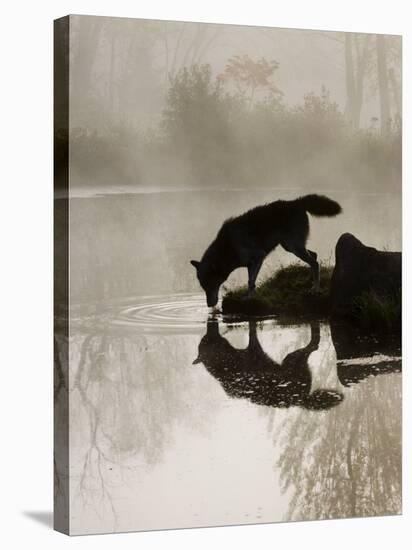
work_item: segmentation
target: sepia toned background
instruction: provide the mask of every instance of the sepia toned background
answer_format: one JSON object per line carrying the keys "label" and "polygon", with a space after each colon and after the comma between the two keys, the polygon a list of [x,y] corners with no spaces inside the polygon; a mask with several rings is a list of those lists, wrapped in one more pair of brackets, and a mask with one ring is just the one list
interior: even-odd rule
{"label": "sepia toned background", "polygon": [[[401,1],[393,0],[390,5],[370,1],[327,4],[318,0],[307,3],[300,0],[291,0],[281,7],[257,0],[252,4],[238,4],[235,10],[232,2],[210,0],[207,5],[178,0],[172,4],[157,0],[145,5],[125,0],[114,3],[110,0],[101,0],[98,7],[91,0],[53,2],[47,0],[36,5],[18,1],[5,7],[5,20],[18,22],[18,34],[25,39],[17,40],[15,24],[5,24],[1,38],[5,46],[4,70],[12,75],[13,85],[3,87],[4,106],[3,127],[8,137],[8,152],[2,163],[7,198],[1,205],[4,225],[13,227],[13,238],[3,240],[5,255],[12,258],[14,268],[3,271],[3,315],[7,322],[7,337],[4,341],[4,362],[10,366],[4,372],[3,412],[13,411],[12,422],[9,414],[4,414],[3,433],[7,447],[14,450],[3,455],[4,477],[2,511],[7,520],[3,527],[3,538],[11,546],[37,543],[44,548],[73,545],[73,541],[51,530],[52,512],[52,457],[50,451],[52,428],[51,332],[52,284],[52,213],[51,176],[52,156],[50,136],[52,131],[52,35],[51,20],[69,12],[155,18],[182,19],[290,27],[351,30],[404,34],[404,60],[410,59],[409,5]],[[399,548],[409,548],[410,494],[404,491],[404,515],[362,519],[241,526],[228,528],[163,531],[120,536],[124,548],[136,547],[136,537],[141,548],[166,545],[171,548],[208,548],[215,545],[235,545],[240,549],[271,544],[293,547],[313,545],[326,550],[333,543],[335,548],[342,549],[365,542],[380,550],[393,544],[394,534]],[[410,485],[409,389],[408,374],[404,371],[404,482],[406,487]],[[75,542],[81,548],[109,548],[120,535],[80,537]],[[35,313],[35,321],[25,333],[25,345],[22,346],[22,311]],[[410,121],[407,99],[404,106],[404,147],[409,150]],[[35,135],[22,160],[22,135]],[[405,323],[408,319],[409,294],[405,280]],[[404,240],[404,266],[408,268],[409,242]],[[409,192],[406,185],[404,193],[404,209],[409,207]],[[404,81],[406,100],[409,80],[406,62]],[[404,178],[408,179],[408,157],[404,155]],[[16,392],[10,388],[18,388],[18,402],[25,405],[16,408]],[[16,112],[26,128],[24,134],[20,123],[16,123]],[[11,203],[19,204],[19,219],[14,208],[10,208]],[[30,84],[30,101],[26,100],[28,77]],[[404,353],[408,357],[409,343],[405,338]],[[409,219],[404,218],[405,235],[408,231]],[[30,285],[27,281],[28,260],[30,264]],[[34,172],[40,184],[33,185]],[[26,254],[16,254],[17,249],[24,250]],[[16,225],[22,217],[26,224]],[[30,448],[30,464],[26,459]],[[14,69],[25,66],[25,71]]]}
{"label": "sepia toned background", "polygon": [[[345,214],[331,221],[312,220],[310,244],[324,263],[333,264],[334,246],[339,235],[350,230],[366,244],[389,250],[401,250],[401,37],[75,16],[71,16],[66,45],[70,67],[68,127],[57,133],[57,152],[70,171],[56,174],[56,213],[63,220],[68,208],[70,281],[56,279],[57,302],[70,292],[69,333],[65,324],[67,312],[58,310],[57,365],[68,362],[68,373],[58,369],[56,395],[63,436],[67,419],[71,438],[64,442],[70,449],[69,480],[69,530],[73,534],[326,518],[398,514],[401,510],[401,386],[399,349],[377,349],[375,353],[338,357],[330,325],[320,326],[321,339],[309,365],[315,386],[331,388],[345,398],[332,410],[312,411],[283,403],[275,408],[231,397],[217,377],[194,363],[207,327],[207,313],[189,260],[200,256],[225,218],[261,203],[313,192],[324,193],[341,203]],[[306,347],[312,338],[308,323],[283,326],[269,320],[259,325],[258,338],[263,350],[279,365],[293,351]],[[219,332],[235,347],[246,347],[250,338],[249,326],[219,319]],[[346,382],[338,372],[348,361],[370,366],[374,375]],[[292,261],[288,253],[276,251],[265,263],[261,278]],[[229,288],[245,279],[240,270],[228,279]],[[57,488],[64,492],[61,473],[57,467]]]}

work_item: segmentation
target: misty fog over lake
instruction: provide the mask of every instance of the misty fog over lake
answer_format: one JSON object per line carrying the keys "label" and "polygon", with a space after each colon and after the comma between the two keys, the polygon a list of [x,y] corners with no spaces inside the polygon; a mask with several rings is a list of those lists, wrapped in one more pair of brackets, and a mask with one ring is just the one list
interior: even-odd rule
{"label": "misty fog over lake", "polygon": [[[325,319],[283,322],[275,316],[250,320],[209,311],[190,259],[199,260],[225,220],[257,205],[314,193],[323,194],[340,203],[344,212],[335,218],[310,218],[309,248],[317,252],[320,263],[334,266],[336,241],[346,231],[378,250],[401,251],[401,148],[401,38],[397,36],[80,16],[70,16],[70,129],[56,129],[56,162],[69,162],[68,196],[57,169],[55,204],[56,217],[69,214],[69,311],[59,304],[66,282],[56,277],[57,329],[69,321],[69,335],[56,331],[56,408],[70,427],[70,518],[73,534],[382,515],[401,513],[401,351],[398,339],[360,338]],[[278,247],[265,261],[257,282],[299,259]],[[247,283],[247,269],[232,272],[221,293]],[[69,411],[60,397],[66,389],[71,397]],[[66,160],[58,145],[70,144]],[[65,251],[57,248],[56,256],[63,264]],[[68,360],[68,373],[61,367]]]}

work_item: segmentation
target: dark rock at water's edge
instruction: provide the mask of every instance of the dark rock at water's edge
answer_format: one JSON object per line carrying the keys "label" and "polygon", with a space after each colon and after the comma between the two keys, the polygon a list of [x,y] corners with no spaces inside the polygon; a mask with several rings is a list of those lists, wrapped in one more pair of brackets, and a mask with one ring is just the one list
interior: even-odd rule
{"label": "dark rock at water's edge", "polygon": [[320,290],[314,293],[310,291],[311,281],[311,274],[308,266],[293,264],[278,271],[271,277],[259,285],[254,296],[247,298],[247,287],[242,287],[229,292],[223,297],[222,308],[224,314],[234,314],[246,317],[273,315],[280,319],[288,322],[305,319],[336,318],[339,322],[346,321],[372,334],[401,334],[401,253],[380,251],[365,245],[351,234],[346,233],[341,236],[336,245],[336,264],[334,268],[320,265]]}
{"label": "dark rock at water's edge", "polygon": [[352,310],[354,301],[366,293],[371,292],[377,297],[383,299],[395,296],[399,296],[401,287],[401,266],[402,258],[400,252],[393,252],[379,251],[372,247],[366,246],[350,233],[345,233],[338,240],[335,250],[335,268],[331,279],[330,296],[331,310],[333,314],[344,314]]}

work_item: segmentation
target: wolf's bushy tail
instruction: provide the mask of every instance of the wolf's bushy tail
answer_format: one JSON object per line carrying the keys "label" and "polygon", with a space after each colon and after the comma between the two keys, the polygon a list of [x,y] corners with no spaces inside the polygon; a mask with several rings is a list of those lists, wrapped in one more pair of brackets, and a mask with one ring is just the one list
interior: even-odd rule
{"label": "wolf's bushy tail", "polygon": [[299,198],[294,201],[298,203],[308,212],[314,216],[325,216],[330,217],[338,215],[342,210],[341,206],[336,202],[323,195],[311,194]]}

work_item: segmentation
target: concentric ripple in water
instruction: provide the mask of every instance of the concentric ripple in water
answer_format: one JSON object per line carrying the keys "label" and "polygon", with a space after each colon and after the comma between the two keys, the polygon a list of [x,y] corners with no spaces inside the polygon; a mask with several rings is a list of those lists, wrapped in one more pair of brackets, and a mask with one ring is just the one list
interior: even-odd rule
{"label": "concentric ripple in water", "polygon": [[222,315],[218,312],[212,312],[206,305],[204,294],[178,294],[178,295],[138,298],[136,303],[120,309],[115,316],[114,323],[119,324],[137,327],[145,331],[174,331],[203,330],[205,322],[213,315],[216,319],[221,319]]}

